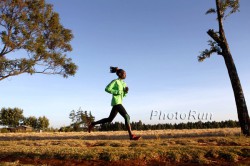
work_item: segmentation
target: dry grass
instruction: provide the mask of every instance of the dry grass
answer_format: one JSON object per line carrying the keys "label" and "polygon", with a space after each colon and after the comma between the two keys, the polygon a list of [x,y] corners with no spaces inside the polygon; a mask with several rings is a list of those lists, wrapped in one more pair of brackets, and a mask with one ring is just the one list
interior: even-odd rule
{"label": "dry grass", "polygon": [[154,161],[160,161],[164,163],[187,163],[210,164],[217,164],[222,162],[231,163],[236,163],[240,161],[245,161],[250,159],[250,138],[245,137],[240,135],[240,129],[237,128],[233,129],[219,129],[175,130],[143,131],[134,131],[138,135],[142,135],[142,139],[138,141],[129,141],[127,132],[98,132],[88,133],[84,132],[64,133],[18,133],[0,134],[0,159],[13,158],[11,159],[27,158],[35,160],[40,159],[52,159],[69,160],[73,159],[78,161],[87,160],[116,161],[139,160],[147,162]]}
{"label": "dry grass", "polygon": [[[90,132],[92,133],[84,132],[51,132],[37,133],[33,132],[29,133],[0,133],[0,141],[3,140],[20,140],[24,139],[26,140],[30,140],[59,139],[73,139],[96,140],[124,140],[128,139],[128,135],[127,131],[110,131],[106,132]],[[194,137],[198,137],[221,136],[239,136],[241,135],[240,128],[222,128],[218,129],[197,129],[169,130],[153,130],[141,131],[137,131],[133,132],[137,135],[141,135],[144,139],[150,139],[173,138]]]}

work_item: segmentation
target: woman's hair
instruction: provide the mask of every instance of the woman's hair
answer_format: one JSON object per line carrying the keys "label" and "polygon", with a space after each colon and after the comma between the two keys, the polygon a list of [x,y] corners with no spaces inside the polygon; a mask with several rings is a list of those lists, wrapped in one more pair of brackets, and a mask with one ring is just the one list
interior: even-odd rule
{"label": "woman's hair", "polygon": [[111,73],[116,73],[117,75],[118,76],[120,75],[118,74],[124,71],[123,69],[119,69],[118,67],[112,67],[111,65],[110,70]]}

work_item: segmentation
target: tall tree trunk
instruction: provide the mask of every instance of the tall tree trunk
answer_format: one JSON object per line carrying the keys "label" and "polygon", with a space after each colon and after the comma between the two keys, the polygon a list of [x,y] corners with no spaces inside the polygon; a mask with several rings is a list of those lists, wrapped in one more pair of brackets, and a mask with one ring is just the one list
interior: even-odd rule
{"label": "tall tree trunk", "polygon": [[244,94],[242,88],[237,72],[232,56],[230,52],[229,46],[227,41],[226,38],[223,26],[223,16],[224,14],[221,9],[221,5],[220,0],[216,0],[217,13],[219,26],[219,41],[217,41],[218,45],[221,47],[222,51],[222,55],[224,58],[227,68],[231,82],[234,93],[236,104],[239,122],[241,127],[242,133],[245,135],[250,136],[250,123],[247,106],[245,100]]}
{"label": "tall tree trunk", "polygon": [[245,135],[250,136],[250,123],[247,106],[245,100],[244,94],[242,88],[237,72],[233,59],[230,52],[228,52],[223,56],[225,61],[231,82],[234,93],[236,104],[238,116],[239,121],[242,132]]}

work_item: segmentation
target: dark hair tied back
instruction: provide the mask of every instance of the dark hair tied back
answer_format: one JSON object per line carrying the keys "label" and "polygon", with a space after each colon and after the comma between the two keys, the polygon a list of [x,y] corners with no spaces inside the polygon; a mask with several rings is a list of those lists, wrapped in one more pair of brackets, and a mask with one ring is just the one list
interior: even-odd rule
{"label": "dark hair tied back", "polygon": [[112,67],[111,65],[110,70],[111,73],[117,73],[115,74],[119,77],[121,76],[119,74],[125,70],[121,69],[118,69],[118,67]]}
{"label": "dark hair tied back", "polygon": [[116,73],[118,71],[118,67],[112,67],[111,65],[110,70],[111,73]]}

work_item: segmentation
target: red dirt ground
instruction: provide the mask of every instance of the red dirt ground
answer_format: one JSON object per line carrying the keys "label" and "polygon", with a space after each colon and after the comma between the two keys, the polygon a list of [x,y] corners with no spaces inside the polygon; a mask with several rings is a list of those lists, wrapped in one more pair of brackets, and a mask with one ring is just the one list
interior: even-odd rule
{"label": "red dirt ground", "polygon": [[[88,160],[90,161],[82,160],[83,161],[69,159],[65,160],[53,159],[38,159],[20,158],[16,159],[10,158],[3,158],[0,160],[0,164],[2,162],[14,162],[19,161],[20,164],[26,164],[41,165],[56,166],[60,165],[61,166],[118,166],[116,165],[123,166],[165,166],[169,165],[174,166],[185,165],[187,166],[192,165],[196,166],[201,165],[198,163],[181,163],[163,162],[154,160],[150,161],[136,160],[129,160],[115,161],[107,162],[109,161],[93,160]],[[234,163],[223,162],[221,161],[216,161],[213,163],[207,164],[216,166],[221,165],[226,166],[230,165],[235,166],[240,164],[243,165],[250,165],[250,159],[246,159],[248,160],[242,160],[238,162]]]}

